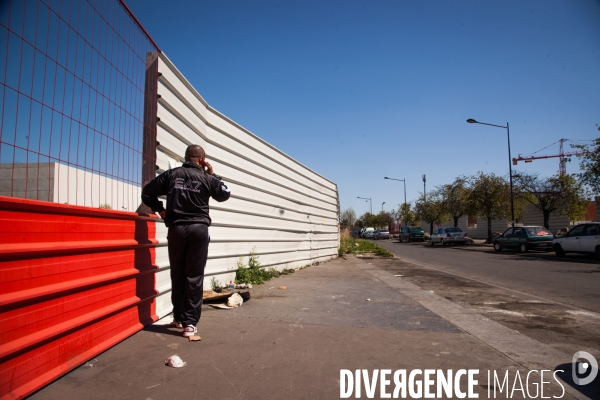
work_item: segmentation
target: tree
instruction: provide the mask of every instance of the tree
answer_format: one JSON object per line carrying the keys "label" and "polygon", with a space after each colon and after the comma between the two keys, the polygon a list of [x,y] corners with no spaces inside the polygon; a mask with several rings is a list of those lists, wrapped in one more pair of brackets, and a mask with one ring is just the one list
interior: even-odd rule
{"label": "tree", "polygon": [[583,153],[580,157],[580,167],[581,173],[577,174],[577,177],[582,184],[586,186],[593,196],[597,196],[600,195],[600,138],[596,138],[593,144],[589,145],[572,145],[572,147],[577,148],[583,151]]}
{"label": "tree", "polygon": [[357,218],[356,219],[356,214],[352,207],[351,208],[344,210],[340,215],[340,222],[342,229],[347,228],[353,227],[355,223]]}
{"label": "tree", "polygon": [[539,209],[543,215],[543,224],[546,229],[550,229],[549,222],[550,213],[557,212],[569,216],[572,221],[581,218],[585,213],[587,206],[587,201],[584,197],[583,185],[575,179],[572,175],[556,175],[546,178],[541,178],[536,174],[520,174],[515,178],[517,197]]}
{"label": "tree", "polygon": [[377,226],[381,228],[388,228],[391,223],[394,222],[394,219],[389,212],[387,212],[381,211],[377,216],[378,221]]}
{"label": "tree", "polygon": [[468,209],[469,205],[468,202],[470,190],[467,184],[467,177],[457,177],[453,183],[444,185],[437,188],[437,192],[448,215],[449,214],[453,221],[454,227],[457,227],[459,218],[468,214]]}
{"label": "tree", "polygon": [[508,218],[510,214],[510,189],[508,184],[505,179],[492,173],[487,175],[480,171],[478,175],[468,178],[471,190],[469,196],[469,214],[476,215],[487,219],[487,239],[486,243],[491,243],[492,239],[492,221],[500,219]]}
{"label": "tree", "polygon": [[374,215],[369,212],[365,212],[359,219],[361,223],[362,227],[374,227],[378,226],[378,216]]}
{"label": "tree", "polygon": [[437,222],[440,223],[448,220],[448,213],[440,196],[437,190],[427,193],[427,201],[422,195],[415,203],[415,209],[416,219],[424,221],[430,224],[430,234],[433,233],[433,224]]}
{"label": "tree", "polygon": [[404,226],[407,226],[414,225],[415,221],[415,214],[412,208],[410,203],[404,203],[400,205],[399,206],[398,215]]}

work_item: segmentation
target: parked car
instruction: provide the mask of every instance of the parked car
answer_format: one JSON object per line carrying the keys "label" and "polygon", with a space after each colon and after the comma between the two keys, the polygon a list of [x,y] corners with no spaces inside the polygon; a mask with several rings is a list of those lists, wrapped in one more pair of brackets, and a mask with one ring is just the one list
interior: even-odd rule
{"label": "parked car", "polygon": [[363,238],[366,239],[373,239],[374,237],[375,230],[371,228],[371,230],[366,230],[363,234]]}
{"label": "parked car", "polygon": [[430,245],[434,246],[437,242],[444,246],[451,244],[460,244],[462,245],[466,243],[468,239],[467,237],[467,233],[456,227],[450,227],[446,228],[440,228],[435,231],[431,236],[430,241]]}
{"label": "parked car", "polygon": [[409,226],[403,228],[399,234],[399,242],[401,243],[404,241],[410,242],[415,241],[421,241],[421,242],[425,240],[425,236],[422,228],[414,226]]}
{"label": "parked car", "polygon": [[364,228],[361,230],[360,237],[365,239],[370,238],[372,240],[375,229],[371,227],[367,227],[369,228]]}
{"label": "parked car", "polygon": [[553,239],[553,249],[557,256],[563,256],[567,253],[594,253],[600,260],[600,223],[587,223],[574,226],[565,236]]}
{"label": "parked car", "polygon": [[379,229],[375,231],[374,235],[374,239],[378,240],[381,239],[388,239],[390,238],[390,234],[388,229]]}
{"label": "parked car", "polygon": [[512,227],[508,229],[501,235],[494,238],[492,242],[495,250],[500,252],[504,249],[517,249],[521,252],[526,252],[532,249],[544,249],[551,250],[554,236],[550,231],[543,227],[537,226],[527,226],[525,227]]}

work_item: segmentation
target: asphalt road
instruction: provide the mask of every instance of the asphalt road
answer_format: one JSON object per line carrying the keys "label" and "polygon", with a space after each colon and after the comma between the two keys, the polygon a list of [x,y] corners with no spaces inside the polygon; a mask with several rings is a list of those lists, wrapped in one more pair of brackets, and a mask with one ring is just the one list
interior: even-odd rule
{"label": "asphalt road", "polygon": [[531,252],[524,254],[505,251],[498,254],[492,250],[476,251],[454,247],[430,246],[417,243],[405,243],[401,244],[395,241],[378,241],[377,243],[404,260],[494,285],[540,297],[595,312],[600,312],[600,262],[579,256],[557,258],[553,253],[543,254]]}

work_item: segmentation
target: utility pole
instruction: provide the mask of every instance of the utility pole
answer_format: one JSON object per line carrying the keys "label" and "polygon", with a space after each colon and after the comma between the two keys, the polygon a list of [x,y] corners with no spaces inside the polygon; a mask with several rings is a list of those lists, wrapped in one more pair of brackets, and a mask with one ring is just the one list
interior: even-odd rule
{"label": "utility pole", "polygon": [[426,204],[426,175],[424,174],[423,173],[422,178],[424,185],[424,201]]}

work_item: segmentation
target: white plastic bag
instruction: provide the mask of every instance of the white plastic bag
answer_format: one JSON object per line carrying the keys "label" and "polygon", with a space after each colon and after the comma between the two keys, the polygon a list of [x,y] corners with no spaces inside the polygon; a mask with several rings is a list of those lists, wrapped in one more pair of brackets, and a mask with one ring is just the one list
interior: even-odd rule
{"label": "white plastic bag", "polygon": [[232,307],[238,307],[242,305],[243,303],[243,299],[238,293],[234,293],[228,298],[227,302],[227,306]]}
{"label": "white plastic bag", "polygon": [[166,365],[171,366],[169,367],[180,368],[186,366],[187,363],[182,360],[178,355],[174,355],[172,356],[171,356],[165,361]]}

